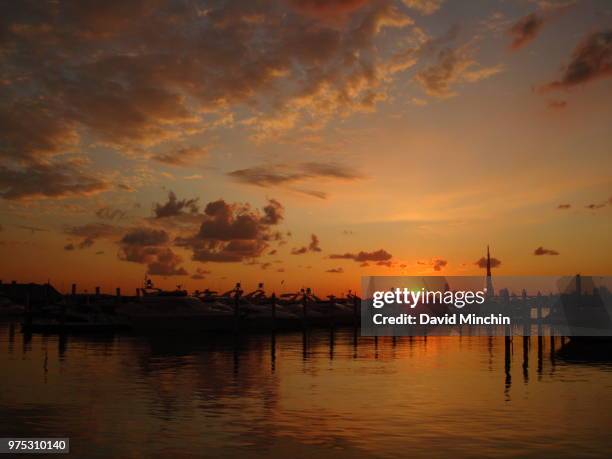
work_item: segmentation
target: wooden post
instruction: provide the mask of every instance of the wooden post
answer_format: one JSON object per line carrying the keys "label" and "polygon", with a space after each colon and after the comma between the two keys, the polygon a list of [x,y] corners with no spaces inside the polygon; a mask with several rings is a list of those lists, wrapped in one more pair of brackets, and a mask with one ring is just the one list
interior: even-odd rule
{"label": "wooden post", "polygon": [[95,293],[96,297],[99,297],[100,295],[100,288],[101,287],[97,286],[95,288]]}
{"label": "wooden post", "polygon": [[275,328],[276,318],[276,296],[274,292],[273,292],[271,296],[271,308],[272,320],[272,324],[273,328]]}
{"label": "wooden post", "polygon": [[304,294],[302,298],[303,317],[304,323],[306,322],[308,314],[308,308],[307,304],[308,300],[307,296]]}
{"label": "wooden post", "polygon": [[64,327],[66,319],[66,309],[67,307],[65,301],[61,303],[60,310],[60,323],[62,328]]}
{"label": "wooden post", "polygon": [[[506,334],[504,341],[505,347],[505,351],[509,354],[511,346],[512,338],[511,336],[507,335]],[[507,329],[506,332],[507,334]]]}
{"label": "wooden post", "polygon": [[238,318],[239,320],[240,298],[241,294],[240,283],[237,283],[236,285],[234,297],[234,318],[237,324]]}
{"label": "wooden post", "polygon": [[141,290],[142,289],[138,288],[136,290],[136,297],[138,302],[140,302],[141,298]]}
{"label": "wooden post", "polygon": [[116,289],[116,299],[117,303],[121,303],[121,290],[118,286]]}
{"label": "wooden post", "polygon": [[505,379],[506,391],[510,387],[511,381],[511,337],[506,335],[504,340],[505,344],[504,348],[505,374],[506,378]]}
{"label": "wooden post", "polygon": [[537,344],[538,364],[538,374],[542,374],[543,362],[543,338],[541,334],[541,332],[539,332]]}
{"label": "wooden post", "polygon": [[355,294],[353,297],[353,315],[354,323],[356,324],[358,323],[359,313],[360,298]]}
{"label": "wooden post", "polygon": [[32,325],[32,310],[31,306],[30,299],[29,291],[26,291],[26,297],[25,301],[26,305],[26,327],[29,331],[30,330]]}
{"label": "wooden post", "polygon": [[71,295],[74,297],[76,295],[76,291],[77,287],[75,282],[74,284],[73,282],[71,290]]}

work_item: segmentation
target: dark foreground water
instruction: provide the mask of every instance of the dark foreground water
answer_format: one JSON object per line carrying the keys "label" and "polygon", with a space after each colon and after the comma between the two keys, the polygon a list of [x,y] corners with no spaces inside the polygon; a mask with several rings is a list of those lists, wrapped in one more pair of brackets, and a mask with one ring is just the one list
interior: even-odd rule
{"label": "dark foreground water", "polygon": [[122,335],[111,337],[72,337],[42,336],[24,337],[16,324],[0,323],[0,436],[71,436],[71,457],[174,457],[336,457],[509,457],[610,457],[612,450],[612,354],[607,349],[589,350],[556,340],[531,338],[525,351],[523,339],[516,337],[507,356],[503,338],[362,338],[349,329],[288,334],[234,337],[149,337]]}

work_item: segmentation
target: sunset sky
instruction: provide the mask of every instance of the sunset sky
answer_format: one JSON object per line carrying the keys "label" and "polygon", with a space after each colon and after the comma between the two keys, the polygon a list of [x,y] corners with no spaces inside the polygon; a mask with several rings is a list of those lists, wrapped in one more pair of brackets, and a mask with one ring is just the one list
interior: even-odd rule
{"label": "sunset sky", "polygon": [[478,262],[490,243],[496,275],[612,274],[612,5],[609,1],[294,0],[54,2],[38,1],[3,2],[0,8],[0,280],[50,282],[65,292],[74,281],[83,289],[122,287],[132,293],[148,272],[160,287],[227,289],[240,280],[249,291],[260,281],[278,292],[309,286],[322,294],[358,288],[362,275],[470,275],[484,272]]}

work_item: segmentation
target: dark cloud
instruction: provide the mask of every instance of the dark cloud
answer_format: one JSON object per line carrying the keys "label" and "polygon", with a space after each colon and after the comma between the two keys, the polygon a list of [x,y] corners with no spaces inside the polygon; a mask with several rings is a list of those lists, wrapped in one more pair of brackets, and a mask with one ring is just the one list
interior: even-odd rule
{"label": "dark cloud", "polygon": [[603,203],[592,203],[585,206],[585,208],[589,209],[590,210],[597,210],[606,207],[606,205],[609,203],[605,202]]}
{"label": "dark cloud", "polygon": [[275,225],[279,223],[283,220],[284,216],[284,209],[282,205],[278,201],[274,199],[270,199],[267,205],[263,207],[264,216],[261,219],[261,223],[267,225]]}
{"label": "dark cloud", "polygon": [[344,271],[342,267],[337,267],[339,268],[334,268],[326,270],[327,273],[344,273]]}
{"label": "dark cloud", "polygon": [[104,180],[83,170],[80,163],[76,161],[62,161],[64,162],[40,163],[32,164],[18,168],[9,168],[0,164],[0,196],[5,199],[13,200],[37,198],[62,198],[72,196],[88,196],[110,189],[110,184]]}
{"label": "dark cloud", "polygon": [[174,166],[189,166],[196,160],[205,156],[209,153],[206,149],[199,147],[183,147],[164,153],[152,156],[152,159],[162,163]]}
{"label": "dark cloud", "polygon": [[155,254],[155,258],[151,260],[147,259],[147,261],[142,261],[148,263],[148,269],[147,273],[150,275],[171,276],[183,276],[188,274],[184,268],[177,266],[182,262],[182,258],[176,254],[169,248],[161,248]]}
{"label": "dark cloud", "polygon": [[223,199],[206,204],[199,230],[194,236],[177,238],[176,244],[192,250],[194,260],[204,262],[237,262],[259,258],[269,246],[271,241],[280,241],[282,237],[281,233],[272,229],[282,220],[283,206],[275,200],[270,200],[261,212],[251,209],[249,205],[227,203]]}
{"label": "dark cloud", "polygon": [[327,199],[328,197],[328,193],[321,191],[315,190],[295,189],[297,192],[320,199]]}
{"label": "dark cloud", "polygon": [[382,266],[391,267],[393,266],[393,262],[389,260],[390,261],[380,261],[376,262],[377,267],[378,266]]}
{"label": "dark cloud", "polygon": [[141,228],[135,228],[126,233],[120,241],[121,245],[132,246],[156,246],[166,244],[170,239],[168,234],[165,230],[143,227]]}
{"label": "dark cloud", "polygon": [[451,88],[454,84],[462,83],[473,83],[487,78],[501,71],[501,66],[487,67],[482,67],[473,59],[465,48],[445,48],[438,52],[437,61],[433,64],[418,72],[415,78],[429,96],[440,98],[446,98],[456,95]]}
{"label": "dark cloud", "polygon": [[145,227],[131,229],[119,242],[120,247],[119,256],[121,260],[133,262],[147,265],[147,273],[151,275],[170,276],[180,276],[188,274],[186,270],[179,266],[182,262],[182,258],[178,255],[170,248],[166,246],[169,242],[170,238],[167,231]]}
{"label": "dark cloud", "polygon": [[438,10],[441,6],[444,0],[402,0],[403,3],[408,7],[415,10],[424,15],[428,15],[432,14]]}
{"label": "dark cloud", "polygon": [[536,38],[536,37],[540,32],[545,22],[544,17],[538,13],[532,13],[520,19],[511,26],[507,33],[513,39],[510,48],[514,50],[517,50],[523,47]]}
{"label": "dark cloud", "polygon": [[46,158],[63,153],[76,143],[77,135],[73,123],[65,121],[60,117],[56,117],[51,110],[39,102],[32,101],[25,103],[6,105],[0,104],[0,155],[21,162],[37,162],[42,158]]}
{"label": "dark cloud", "polygon": [[73,243],[70,243],[64,246],[64,250],[68,251],[72,251],[75,250],[75,247]]}
{"label": "dark cloud", "polygon": [[206,275],[211,274],[211,271],[206,270],[201,268],[196,268],[196,272],[191,276],[191,279],[198,280],[202,280],[206,278]]}
{"label": "dark cloud", "polygon": [[93,246],[96,240],[103,239],[116,240],[125,232],[124,228],[104,223],[90,223],[84,225],[68,227],[64,227],[64,233],[73,237],[79,238],[82,240],[77,243],[72,243],[68,244],[73,247],[70,250],[77,248],[84,249]]}
{"label": "dark cloud", "polygon": [[[269,201],[269,203],[264,209],[264,215],[262,216],[257,212],[251,211],[249,205],[229,204],[222,200],[212,202],[208,203],[204,210],[205,218],[200,228],[198,236],[203,239],[226,241],[235,240],[247,240],[256,238],[264,229],[267,231],[269,227],[280,222],[282,213],[282,205],[276,201]],[[270,238],[271,234],[266,232],[266,237]]]}
{"label": "dark cloud", "polygon": [[373,252],[369,252],[361,251],[357,253],[333,254],[328,257],[331,259],[350,259],[361,263],[370,261],[373,262],[388,261],[392,259],[392,255],[383,249],[378,250]]}
{"label": "dark cloud", "polygon": [[347,180],[354,180],[363,178],[363,176],[348,166],[337,163],[308,162],[302,164],[301,167],[305,176],[312,178],[317,177],[331,178]]}
{"label": "dark cloud", "polygon": [[256,239],[251,240],[237,240],[225,241],[225,243],[214,242],[203,244],[199,247],[194,248],[193,253],[193,260],[203,262],[238,262],[255,257],[259,257],[268,245],[265,241]]}
{"label": "dark cloud", "polygon": [[447,260],[437,258],[432,261],[432,266],[435,271],[440,271],[445,267],[447,266],[448,262]]}
{"label": "dark cloud", "polygon": [[308,252],[321,252],[320,243],[319,237],[312,233],[311,240],[308,246],[304,246],[300,248],[295,248],[290,252],[294,255],[299,255],[304,254]]}
{"label": "dark cloud", "polygon": [[566,101],[562,100],[552,100],[548,102],[547,107],[552,110],[561,110],[565,109],[568,105]]}
{"label": "dark cloud", "polygon": [[192,199],[185,199],[179,200],[173,191],[169,191],[167,203],[156,203],[153,210],[156,218],[161,218],[174,217],[185,214],[185,213],[194,214],[198,213],[199,209],[197,202],[198,202],[198,198]]}
{"label": "dark cloud", "polygon": [[96,210],[95,214],[98,218],[106,220],[121,220],[126,216],[126,212],[119,209],[115,209],[107,206],[100,208]]}
{"label": "dark cloud", "polygon": [[585,206],[586,209],[593,210],[598,210],[606,207],[607,206],[612,206],[612,198],[611,196],[608,200],[596,203],[591,203]]}
{"label": "dark cloud", "polygon": [[551,249],[546,249],[541,246],[540,246],[534,250],[533,254],[537,256],[548,255],[553,255],[551,256],[559,255],[559,252],[556,251]]}
{"label": "dark cloud", "polygon": [[344,18],[362,7],[371,0],[287,0],[291,6],[301,13],[325,21],[336,21]]}
{"label": "dark cloud", "polygon": [[95,241],[93,239],[89,238],[85,238],[78,244],[78,248],[81,249],[83,249],[91,247],[93,245]]}
{"label": "dark cloud", "polygon": [[304,178],[304,174],[293,172],[281,172],[273,170],[278,168],[278,166],[258,166],[245,169],[239,169],[228,173],[227,175],[240,182],[265,187],[284,184],[297,181]]}
{"label": "dark cloud", "polygon": [[[475,265],[481,268],[486,268],[487,264],[487,260],[485,257],[481,257],[480,259],[474,262]],[[502,261],[496,258],[492,257],[490,259],[491,268],[495,268],[500,266]]]}
{"label": "dark cloud", "polygon": [[[168,141],[183,145],[186,138],[212,125],[224,111],[244,109],[255,115],[244,125],[260,133],[273,133],[281,129],[297,129],[326,121],[335,115],[370,109],[383,96],[393,79],[384,56],[375,52],[376,40],[382,28],[400,28],[412,22],[391,0],[368,2],[364,0],[319,1],[185,2],[159,0],[152,2],[110,0],[105,2],[45,2],[25,0],[0,3],[1,60],[3,65],[3,99],[0,105],[0,155],[20,161],[38,161],[79,145],[82,139],[150,157],[149,147]],[[154,156],[157,161],[177,165],[186,164],[200,154],[181,148]]]}
{"label": "dark cloud", "polygon": [[311,237],[311,241],[308,247],[309,251],[314,252],[321,252],[320,243],[320,241],[318,237],[314,234],[312,234]]}
{"label": "dark cloud", "polygon": [[42,228],[33,226],[25,225],[16,225],[17,228],[29,231],[33,234],[37,232],[45,232],[49,230]]}
{"label": "dark cloud", "polygon": [[578,85],[585,84],[596,79],[608,77],[612,75],[612,30],[605,30],[591,33],[582,40],[573,51],[569,64],[563,69],[563,73],[560,79],[542,86],[539,90],[546,91],[560,89],[569,89]]}
{"label": "dark cloud", "polygon": [[121,227],[112,225],[105,223],[91,223],[83,225],[64,228],[64,232],[69,235],[86,239],[90,239],[94,240],[99,239],[108,239],[119,238],[125,230]]}
{"label": "dark cloud", "polygon": [[562,210],[570,209],[571,208],[571,204],[559,204],[557,207],[557,209]]}
{"label": "dark cloud", "polygon": [[[260,166],[232,171],[227,175],[239,182],[262,187],[267,187],[289,185],[299,182],[320,179],[328,179],[348,181],[360,180],[363,176],[351,168],[337,163],[327,163],[309,162],[296,165],[278,164]],[[322,199],[327,197],[326,193],[320,191],[297,188],[295,191]]]}
{"label": "dark cloud", "polygon": [[[429,260],[417,260],[416,263],[418,265],[430,267],[435,271],[440,271],[444,269],[448,265],[448,261],[439,257],[435,257]],[[405,264],[400,266],[400,268],[405,268],[406,266]]]}

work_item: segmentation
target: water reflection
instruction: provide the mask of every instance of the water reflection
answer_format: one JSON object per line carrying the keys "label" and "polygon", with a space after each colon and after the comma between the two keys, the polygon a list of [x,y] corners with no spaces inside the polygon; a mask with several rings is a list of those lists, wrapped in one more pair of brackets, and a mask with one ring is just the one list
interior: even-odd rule
{"label": "water reflection", "polygon": [[[0,324],[0,363],[4,371],[0,384],[0,432],[6,435],[70,435],[75,457],[200,456],[203,450],[206,456],[299,457],[404,457],[409,450],[411,456],[507,456],[526,455],[605,456],[612,445],[607,427],[612,424],[612,360],[610,350],[556,339],[471,337],[387,338],[360,337],[355,329],[309,330],[291,334],[208,336],[137,336],[123,335],[94,337],[22,335],[13,324]],[[529,378],[535,364],[537,378]],[[522,384],[513,384],[512,376],[518,377]]]}

